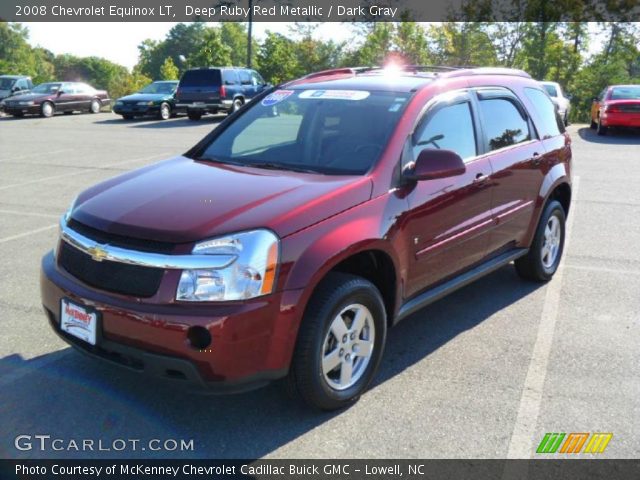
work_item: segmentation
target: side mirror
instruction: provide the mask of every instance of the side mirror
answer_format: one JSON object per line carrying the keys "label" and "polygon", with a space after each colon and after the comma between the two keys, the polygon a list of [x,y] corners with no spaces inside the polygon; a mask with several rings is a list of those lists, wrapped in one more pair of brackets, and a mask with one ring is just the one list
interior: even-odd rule
{"label": "side mirror", "polygon": [[465,173],[466,169],[465,165],[461,157],[456,153],[450,150],[426,148],[421,151],[417,159],[412,166],[408,166],[402,174],[406,178],[416,181],[445,178],[461,175]]}
{"label": "side mirror", "polygon": [[11,92],[15,93],[16,92],[20,91],[20,88],[16,86],[14,86],[11,88]]}
{"label": "side mirror", "polygon": [[64,91],[60,90],[58,90],[56,94],[58,96],[60,96],[65,93]]}

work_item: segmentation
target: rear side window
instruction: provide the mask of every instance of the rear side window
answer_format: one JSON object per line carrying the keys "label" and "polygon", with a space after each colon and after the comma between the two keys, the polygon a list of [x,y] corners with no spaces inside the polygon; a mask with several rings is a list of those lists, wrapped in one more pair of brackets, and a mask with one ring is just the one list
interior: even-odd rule
{"label": "rear side window", "polygon": [[469,102],[463,102],[441,108],[434,113],[417,135],[414,141],[414,159],[425,148],[445,149],[454,151],[464,159],[472,158],[477,155],[475,133]]}
{"label": "rear side window", "polygon": [[244,70],[240,70],[239,73],[241,84],[246,85],[250,85],[252,84],[251,77],[250,73],[248,71]]}
{"label": "rear side window", "polygon": [[537,112],[542,124],[537,126],[541,138],[556,136],[565,131],[564,126],[557,113],[555,106],[549,97],[545,93],[540,90],[532,88],[525,88],[524,90],[525,94],[531,102]]}
{"label": "rear side window", "polygon": [[553,97],[557,97],[558,96],[557,87],[551,84],[544,84],[544,87],[548,94]]}
{"label": "rear side window", "polygon": [[490,98],[480,100],[480,108],[484,121],[483,125],[488,144],[490,150],[495,150],[527,141],[531,139],[527,120],[512,101],[506,98]]}
{"label": "rear side window", "polygon": [[222,76],[223,80],[226,85],[234,85],[239,83],[238,76],[237,72],[234,70],[224,70],[222,74]]}
{"label": "rear side window", "polygon": [[183,76],[180,82],[182,87],[199,87],[215,85],[220,85],[221,81],[221,77],[220,70],[214,69],[204,69],[200,70],[188,70]]}

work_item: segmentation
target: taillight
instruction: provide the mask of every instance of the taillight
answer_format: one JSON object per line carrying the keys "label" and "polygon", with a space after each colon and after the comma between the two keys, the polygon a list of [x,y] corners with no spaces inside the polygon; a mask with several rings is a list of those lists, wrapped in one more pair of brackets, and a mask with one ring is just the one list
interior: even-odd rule
{"label": "taillight", "polygon": [[620,111],[616,105],[606,105],[604,109],[605,112],[610,113],[617,113]]}
{"label": "taillight", "polygon": [[226,97],[226,89],[224,85],[223,84],[220,88],[220,96],[221,98]]}

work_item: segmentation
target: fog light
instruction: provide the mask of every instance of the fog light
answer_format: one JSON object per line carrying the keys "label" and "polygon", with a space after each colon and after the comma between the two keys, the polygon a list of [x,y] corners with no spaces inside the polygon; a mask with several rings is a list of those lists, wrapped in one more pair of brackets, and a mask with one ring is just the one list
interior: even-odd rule
{"label": "fog light", "polygon": [[201,326],[193,326],[188,329],[187,336],[189,342],[192,347],[201,350],[206,348],[210,346],[212,340],[210,332],[205,328]]}

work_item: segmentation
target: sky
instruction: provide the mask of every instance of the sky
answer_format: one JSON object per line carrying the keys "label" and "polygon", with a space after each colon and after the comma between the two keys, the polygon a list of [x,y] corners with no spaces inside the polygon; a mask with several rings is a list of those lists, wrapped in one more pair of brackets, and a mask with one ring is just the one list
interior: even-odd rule
{"label": "sky", "polygon": [[[138,62],[138,45],[146,39],[162,40],[176,23],[165,22],[161,23],[147,22],[122,22],[115,24],[111,22],[34,22],[22,24],[28,27],[30,34],[29,42],[34,46],[41,46],[57,54],[67,53],[79,56],[95,56],[102,57],[131,69]],[[326,39],[330,38],[338,42],[347,41],[354,35],[348,24],[333,22],[320,23],[314,33],[314,37]],[[290,23],[280,22],[254,22],[254,39],[263,39],[267,30],[285,34],[289,32]],[[590,53],[594,53],[600,46],[602,38],[595,34],[596,28],[592,23],[592,39],[589,46]]]}
{"label": "sky", "polygon": [[[30,33],[29,40],[32,46],[40,46],[49,50],[56,54],[68,53],[79,56],[95,56],[102,57],[130,68],[136,64],[138,59],[138,51],[137,46],[145,39],[163,40],[168,32],[176,23],[165,22],[161,23],[147,22],[123,22],[115,24],[111,22],[33,22],[22,24],[28,28]],[[325,22],[313,34],[319,38],[331,38],[337,41],[346,41],[351,35],[351,31],[347,25],[340,23],[333,23]],[[290,24],[282,22],[254,22],[253,27],[255,38],[262,39],[268,29],[283,34],[288,34],[288,28]]]}

